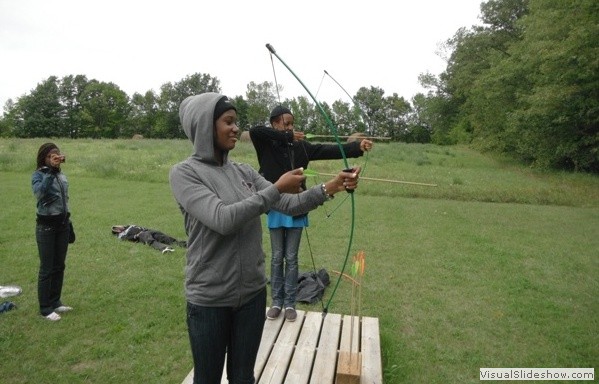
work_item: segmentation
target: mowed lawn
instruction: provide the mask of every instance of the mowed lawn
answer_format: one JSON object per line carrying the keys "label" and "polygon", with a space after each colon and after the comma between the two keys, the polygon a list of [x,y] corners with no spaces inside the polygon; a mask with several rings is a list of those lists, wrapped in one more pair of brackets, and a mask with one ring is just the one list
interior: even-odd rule
{"label": "mowed lawn", "polygon": [[[355,227],[352,254],[362,249],[367,257],[360,314],[379,318],[385,383],[478,383],[480,367],[599,367],[599,180],[598,176],[538,171],[463,147],[377,143],[369,158],[351,159],[349,163],[365,166],[365,177],[436,184],[436,187],[363,180],[355,198]],[[78,237],[69,250],[63,299],[76,309],[57,323],[47,322],[38,315],[36,285],[38,262],[34,232],[35,202],[29,186],[37,149],[45,140],[1,139],[0,144],[0,285],[16,284],[23,288],[23,295],[7,299],[16,302],[18,309],[0,314],[0,383],[180,383],[192,367],[185,322],[185,303],[183,295],[184,249],[163,255],[148,246],[118,241],[109,231],[113,224],[137,224],[158,229],[180,239],[185,237],[181,215],[170,192],[167,169],[191,153],[191,144],[183,140],[55,140],[68,157],[63,169],[69,178],[73,219]],[[310,214],[309,242],[302,238],[300,270],[325,267],[335,282],[346,253],[351,217],[350,200],[337,209],[342,195]],[[350,313],[351,286],[343,280],[331,300],[331,287],[324,294],[331,313]],[[240,142],[231,157],[256,165],[255,156],[250,143]],[[314,162],[310,168],[326,174],[343,167],[342,161]],[[303,310],[322,311],[320,304],[298,306]],[[269,238],[264,231],[264,249],[269,260]],[[310,186],[327,178],[323,176],[309,179]]]}

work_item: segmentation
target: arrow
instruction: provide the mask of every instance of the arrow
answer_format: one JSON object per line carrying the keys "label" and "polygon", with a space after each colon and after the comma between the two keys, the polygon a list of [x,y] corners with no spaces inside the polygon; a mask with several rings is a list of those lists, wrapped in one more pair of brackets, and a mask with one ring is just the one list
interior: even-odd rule
{"label": "arrow", "polygon": [[[391,140],[391,138],[389,137],[369,136],[337,136],[340,138],[355,138],[359,140],[360,139],[367,139],[386,140]],[[336,136],[330,135],[316,135],[308,133],[309,134],[305,134],[306,139],[319,138],[333,138]]]}
{"label": "arrow", "polygon": [[[415,182],[403,181],[399,180],[385,179],[376,178],[364,177],[360,176],[359,180],[366,180],[383,182],[396,183],[407,184],[425,186],[436,187],[439,185],[435,184],[423,183]],[[335,174],[317,172],[317,174],[321,175],[330,176],[338,176]],[[312,174],[308,174],[307,176],[312,176]],[[312,171],[310,172],[314,172],[316,171]]]}

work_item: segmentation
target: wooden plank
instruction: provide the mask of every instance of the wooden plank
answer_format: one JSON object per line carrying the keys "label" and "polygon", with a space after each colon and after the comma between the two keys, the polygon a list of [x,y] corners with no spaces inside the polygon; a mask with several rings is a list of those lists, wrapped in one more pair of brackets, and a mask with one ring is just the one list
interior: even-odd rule
{"label": "wooden plank", "polygon": [[189,373],[185,378],[182,383],[183,384],[193,384],[194,369],[192,367],[192,369]]}
{"label": "wooden plank", "polygon": [[[286,322],[283,315],[274,320],[266,320],[256,362],[255,376],[259,383],[279,384],[283,383],[304,384],[334,384],[342,353],[349,354],[350,337],[353,337],[352,346],[353,353],[358,353],[361,359],[360,384],[379,384],[383,382],[379,322],[378,318],[366,317],[353,317],[353,333],[352,329],[352,317],[328,313],[323,320],[321,313],[298,311],[298,319],[294,322]],[[193,380],[193,368],[185,378],[182,384],[191,384]],[[221,383],[227,383],[225,371]]]}
{"label": "wooden plank", "polygon": [[310,377],[309,373],[311,372],[317,347],[323,320],[322,314],[315,312],[308,312],[302,328],[300,336],[294,352],[293,357],[285,381],[286,383],[303,384],[307,384]]}
{"label": "wooden plank", "polygon": [[379,319],[371,317],[362,317],[362,361],[361,384],[379,384],[383,382],[382,369],[382,365],[379,328]]}
{"label": "wooden plank", "polygon": [[275,343],[285,320],[282,312],[281,314],[277,319],[269,320],[270,319],[265,320],[265,324],[257,357],[254,372],[256,379],[261,375],[263,370],[267,363]]}
{"label": "wooden plank", "polygon": [[337,351],[341,329],[341,315],[337,314],[327,314],[324,320],[313,369],[310,382],[312,384],[330,384],[334,383],[336,363],[337,359]]}
{"label": "wooden plank", "polygon": [[360,321],[359,317],[355,316],[347,316],[343,316],[343,324],[340,344],[339,349],[340,351],[355,352],[360,352]]}
{"label": "wooden plank", "polygon": [[284,379],[293,354],[294,348],[304,320],[305,315],[305,311],[297,310],[297,319],[293,322],[285,321],[273,348],[271,355],[260,377],[259,383],[267,384],[284,383]]}

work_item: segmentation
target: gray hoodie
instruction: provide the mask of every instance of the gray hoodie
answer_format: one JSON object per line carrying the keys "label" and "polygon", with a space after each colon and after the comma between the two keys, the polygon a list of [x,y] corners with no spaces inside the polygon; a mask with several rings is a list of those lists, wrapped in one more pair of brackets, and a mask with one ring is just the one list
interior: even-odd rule
{"label": "gray hoodie", "polygon": [[223,166],[219,165],[215,158],[213,143],[214,131],[213,114],[216,103],[223,96],[214,92],[187,97],[181,104],[179,114],[184,131],[193,144],[194,152],[188,159],[173,166],[170,172],[170,183],[173,194],[182,211],[188,240],[185,288],[187,302],[203,306],[237,307],[246,303],[266,286],[265,255],[262,246],[262,223],[259,216],[272,208],[290,215],[304,214],[322,204],[326,199],[320,187],[316,186],[296,195],[280,194],[277,188],[247,164],[236,163],[228,159],[228,153],[224,153]]}

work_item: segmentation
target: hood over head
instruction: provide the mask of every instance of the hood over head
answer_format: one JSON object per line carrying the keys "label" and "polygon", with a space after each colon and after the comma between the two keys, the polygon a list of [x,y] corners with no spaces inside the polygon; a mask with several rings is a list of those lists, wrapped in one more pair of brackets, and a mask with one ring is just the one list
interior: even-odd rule
{"label": "hood over head", "polygon": [[[236,108],[228,101],[227,96],[217,93],[210,92],[191,96],[184,99],[179,108],[179,115],[183,130],[193,144],[194,148],[193,157],[206,162],[216,162],[214,150],[214,132],[215,122],[218,117],[227,110]],[[223,161],[226,161],[228,153],[225,151]]]}

